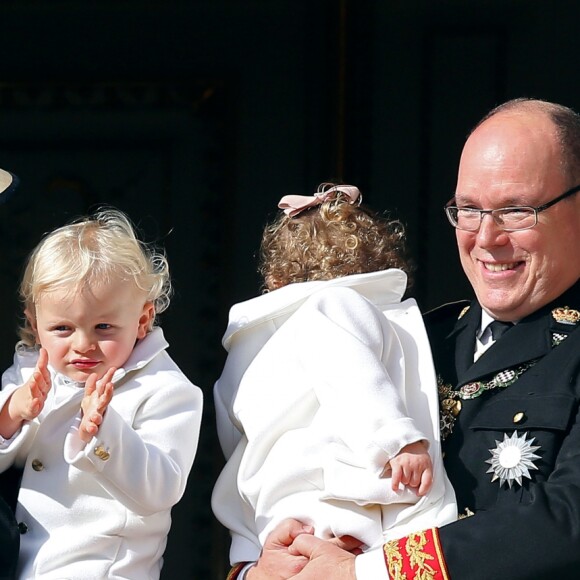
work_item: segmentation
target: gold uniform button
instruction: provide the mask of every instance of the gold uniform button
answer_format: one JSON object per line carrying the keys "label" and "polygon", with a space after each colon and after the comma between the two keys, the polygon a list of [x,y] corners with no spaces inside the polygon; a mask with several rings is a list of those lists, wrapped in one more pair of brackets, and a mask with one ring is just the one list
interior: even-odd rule
{"label": "gold uniform button", "polygon": [[513,422],[517,424],[518,423],[522,422],[525,417],[525,413],[523,412],[518,412],[514,415],[513,420]]}
{"label": "gold uniform button", "polygon": [[110,453],[101,445],[94,448],[94,454],[100,459],[104,461],[108,460],[110,457]]}
{"label": "gold uniform button", "polygon": [[31,464],[34,471],[40,472],[41,471],[44,469],[44,466],[42,462],[38,459],[34,459]]}

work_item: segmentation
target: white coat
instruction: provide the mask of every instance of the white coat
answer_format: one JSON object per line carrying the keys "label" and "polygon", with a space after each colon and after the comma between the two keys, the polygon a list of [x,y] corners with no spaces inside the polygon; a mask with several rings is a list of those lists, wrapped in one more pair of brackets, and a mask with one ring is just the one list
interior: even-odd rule
{"label": "white coat", "polygon": [[[136,344],[128,362],[114,374],[114,394],[98,433],[86,446],[77,435],[83,386],[51,371],[53,383],[44,407],[38,418],[25,424],[15,436],[0,447],[0,471],[14,463],[25,467],[15,515],[26,531],[21,536],[19,578],[68,579],[158,579],[171,521],[170,509],[182,497],[197,447],[202,411],[202,392],[191,384],[165,351],[168,345],[159,327]],[[4,405],[13,390],[27,380],[35,368],[38,353],[30,350],[16,352],[14,364],[2,377],[3,389],[0,393],[0,407]]]}
{"label": "white coat", "polygon": [[[293,284],[232,307],[223,343],[229,354],[222,374],[214,387],[218,432],[227,463],[215,486],[212,498],[213,513],[232,533],[231,563],[256,560],[266,536],[282,518],[293,517],[313,525],[318,536],[351,534],[370,547],[406,533],[454,521],[457,516],[454,494],[444,472],[440,450],[437,387],[429,345],[422,318],[414,300],[400,301],[406,286],[406,274],[394,269],[325,281]],[[385,466],[405,445],[421,439],[429,440],[434,469],[434,484],[428,495],[420,499],[409,489],[392,492],[390,478],[382,476]]]}

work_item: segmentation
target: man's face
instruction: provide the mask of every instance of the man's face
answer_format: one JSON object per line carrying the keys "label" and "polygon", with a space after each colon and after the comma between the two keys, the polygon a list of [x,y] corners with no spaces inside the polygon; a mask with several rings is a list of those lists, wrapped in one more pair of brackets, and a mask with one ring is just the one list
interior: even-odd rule
{"label": "man's face", "polygon": [[[503,320],[516,321],[530,314],[556,298],[575,283],[580,276],[580,193],[558,203],[538,214],[538,224],[531,229],[507,233],[496,225],[490,215],[485,215],[477,232],[456,230],[457,242],[462,266],[482,307],[494,317]],[[540,113],[500,113],[481,125],[469,138],[463,151],[459,169],[455,203],[460,207],[493,209],[517,205],[538,206],[551,200],[576,184],[568,181],[563,172],[553,126],[547,117]]]}

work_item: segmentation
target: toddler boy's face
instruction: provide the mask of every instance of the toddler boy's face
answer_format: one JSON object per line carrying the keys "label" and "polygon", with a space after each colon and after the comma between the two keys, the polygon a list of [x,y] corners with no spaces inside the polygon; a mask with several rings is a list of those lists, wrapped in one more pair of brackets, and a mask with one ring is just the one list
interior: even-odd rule
{"label": "toddler boy's face", "polygon": [[100,379],[110,367],[123,367],[131,353],[137,340],[145,337],[154,313],[152,302],[146,302],[141,291],[132,283],[119,279],[74,293],[63,290],[56,290],[42,295],[36,305],[36,318],[29,317],[39,343],[47,350],[50,364],[57,371],[78,382],[85,382],[89,375],[95,373]]}

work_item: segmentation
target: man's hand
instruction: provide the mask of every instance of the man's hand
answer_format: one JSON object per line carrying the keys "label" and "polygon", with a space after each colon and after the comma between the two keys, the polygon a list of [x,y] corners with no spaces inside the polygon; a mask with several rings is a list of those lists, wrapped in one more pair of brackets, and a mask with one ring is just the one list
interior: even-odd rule
{"label": "man's hand", "polygon": [[43,409],[51,384],[50,374],[48,370],[48,355],[45,349],[41,348],[36,366],[32,375],[25,384],[15,390],[3,408],[0,414],[0,435],[7,439],[13,436],[20,428],[23,422],[35,419]]}
{"label": "man's hand", "polygon": [[101,379],[97,381],[96,375],[90,375],[85,384],[85,393],[81,403],[82,417],[79,429],[79,436],[83,442],[88,443],[97,434],[104,417],[105,412],[113,396],[113,388],[112,378],[116,368],[110,368]]}
{"label": "man's hand", "polygon": [[283,521],[269,534],[263,547],[262,553],[256,565],[247,572],[246,576],[247,580],[285,580],[295,577],[308,562],[307,558],[289,552],[288,548],[299,535],[308,535],[313,533],[313,528],[293,519],[288,519]]}
{"label": "man's hand", "polygon": [[291,554],[307,558],[308,562],[303,568],[301,572],[296,575],[295,580],[356,580],[355,565],[355,553],[360,552],[360,542],[352,538],[345,538],[329,541],[320,539],[311,535],[302,534],[296,537],[289,550]]}

